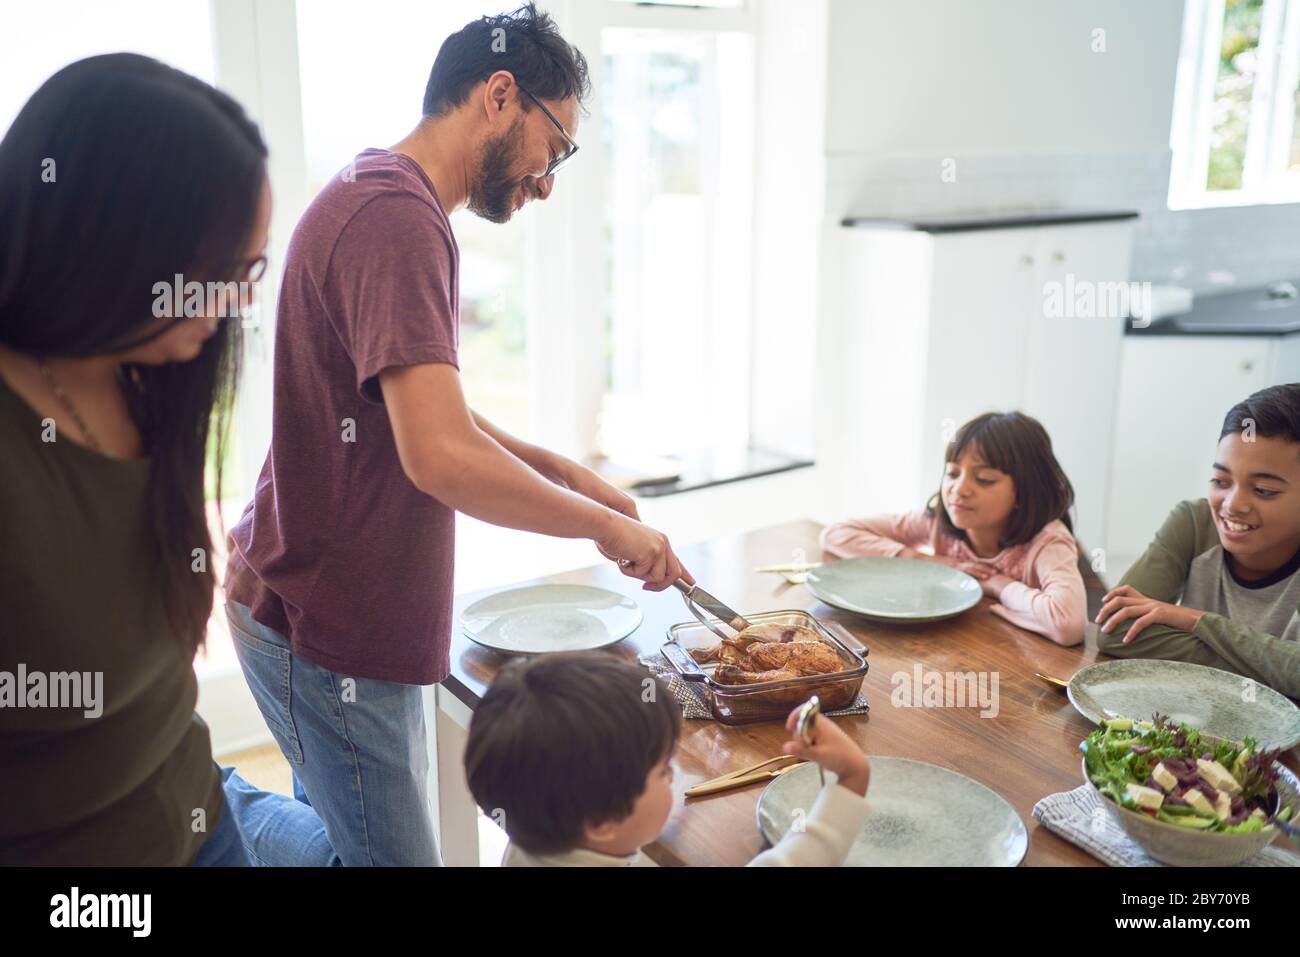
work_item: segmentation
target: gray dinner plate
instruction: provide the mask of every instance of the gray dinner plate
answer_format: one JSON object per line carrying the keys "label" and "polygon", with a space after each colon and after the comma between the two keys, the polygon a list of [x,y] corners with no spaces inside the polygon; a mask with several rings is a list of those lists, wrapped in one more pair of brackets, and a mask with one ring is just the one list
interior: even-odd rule
{"label": "gray dinner plate", "polygon": [[478,644],[504,653],[530,655],[564,651],[589,650],[612,645],[634,632],[642,621],[642,611],[633,599],[609,590],[582,585],[540,585],[513,589],[488,596],[470,605],[461,615],[461,626],[465,635]]}
{"label": "gray dinner plate", "polygon": [[870,618],[884,621],[917,623],[942,620],[962,613],[978,604],[982,594],[981,586],[975,578],[959,570],[935,563],[920,560],[869,556],[827,562],[809,572],[806,585],[811,593],[826,604]]}
{"label": "gray dinner plate", "polygon": [[1075,709],[1095,723],[1103,718],[1124,717],[1148,721],[1155,712],[1235,743],[1252,736],[1261,746],[1289,749],[1300,742],[1300,710],[1291,700],[1266,686],[1230,672],[1189,663],[1149,659],[1104,660],[1080,670],[1071,677],[1066,691]]}
{"label": "gray dinner plate", "polygon": [[[967,776],[936,765],[904,758],[871,756],[871,779],[867,798],[871,810],[846,859],[846,866],[1016,866],[1027,851],[1027,830],[1013,807],[997,793]],[[805,822],[821,788],[817,767],[810,763],[774,779],[761,793],[756,812],[759,830],[770,844],[775,844],[798,822]],[[827,773],[828,783],[835,775]]]}

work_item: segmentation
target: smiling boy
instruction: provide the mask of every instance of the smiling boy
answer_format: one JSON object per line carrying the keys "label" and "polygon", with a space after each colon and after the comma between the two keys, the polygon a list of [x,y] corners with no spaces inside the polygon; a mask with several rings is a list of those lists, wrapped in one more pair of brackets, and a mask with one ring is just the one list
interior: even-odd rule
{"label": "smiling boy", "polygon": [[1108,655],[1178,660],[1229,670],[1262,683],[1292,697],[1300,697],[1300,477],[1300,383],[1262,389],[1234,407],[1224,420],[1206,499],[1178,503],[1145,552],[1106,598],[1096,620],[1101,626],[1097,647]]}

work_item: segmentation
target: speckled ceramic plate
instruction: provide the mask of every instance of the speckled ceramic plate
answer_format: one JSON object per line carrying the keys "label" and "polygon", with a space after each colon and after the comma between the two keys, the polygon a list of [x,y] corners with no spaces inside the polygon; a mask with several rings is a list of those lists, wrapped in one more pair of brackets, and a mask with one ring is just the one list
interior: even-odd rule
{"label": "speckled ceramic plate", "polygon": [[[1012,806],[994,791],[966,776],[932,764],[898,757],[871,757],[871,779],[868,797],[871,811],[846,860],[847,866],[1015,866],[1023,859],[1027,848],[1027,830]],[[770,844],[778,842],[796,821],[804,820],[820,790],[819,770],[811,763],[774,779],[761,794],[756,811],[759,829]]]}
{"label": "speckled ceramic plate", "polygon": [[642,611],[631,598],[600,588],[575,585],[543,585],[513,589],[489,596],[470,605],[461,615],[461,625],[465,635],[478,644],[504,653],[529,655],[563,651],[589,650],[614,644],[634,632],[642,620]]}
{"label": "speckled ceramic plate", "polygon": [[870,618],[885,621],[918,623],[942,620],[962,613],[979,603],[982,592],[979,582],[962,571],[932,562],[886,557],[862,557],[828,562],[809,572],[806,585],[811,593],[826,604]]}
{"label": "speckled ceramic plate", "polygon": [[1132,659],[1100,661],[1073,674],[1066,691],[1075,709],[1095,723],[1103,718],[1126,717],[1147,721],[1156,712],[1224,739],[1238,742],[1252,736],[1261,746],[1291,748],[1300,742],[1300,707],[1270,688],[1226,671],[1183,662]]}

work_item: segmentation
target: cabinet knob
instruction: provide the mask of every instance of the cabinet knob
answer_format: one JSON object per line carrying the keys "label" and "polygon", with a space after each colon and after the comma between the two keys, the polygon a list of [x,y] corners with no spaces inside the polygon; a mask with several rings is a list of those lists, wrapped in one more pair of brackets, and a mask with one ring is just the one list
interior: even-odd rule
{"label": "cabinet knob", "polygon": [[1242,363],[1242,371],[1248,373],[1254,371],[1255,364],[1253,360],[1244,360]]}
{"label": "cabinet knob", "polygon": [[1061,263],[1065,261],[1065,254],[1060,251],[1055,251],[1052,256],[1053,261],[1057,263]]}
{"label": "cabinet knob", "polygon": [[1020,262],[1022,266],[1030,266],[1034,265],[1034,257],[1030,255],[1022,255]]}

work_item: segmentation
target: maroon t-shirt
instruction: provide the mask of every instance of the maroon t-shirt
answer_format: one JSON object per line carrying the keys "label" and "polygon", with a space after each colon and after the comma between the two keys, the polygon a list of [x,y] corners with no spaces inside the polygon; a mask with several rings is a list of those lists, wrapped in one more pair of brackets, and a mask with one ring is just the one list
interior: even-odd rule
{"label": "maroon t-shirt", "polygon": [[251,608],[255,620],[288,636],[295,653],[328,669],[357,676],[410,684],[436,683],[448,675],[453,583],[454,511],[416,489],[402,470],[377,377],[385,368],[430,363],[458,364],[458,250],[447,216],[429,179],[413,159],[390,151],[370,149],[357,156],[354,173],[336,175],[310,204],[291,237],[279,302],[275,342],[272,440],[253,499],[233,531],[226,594]]}

